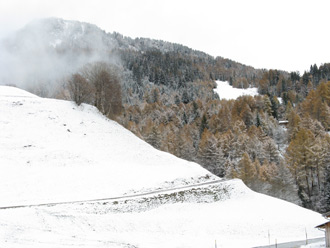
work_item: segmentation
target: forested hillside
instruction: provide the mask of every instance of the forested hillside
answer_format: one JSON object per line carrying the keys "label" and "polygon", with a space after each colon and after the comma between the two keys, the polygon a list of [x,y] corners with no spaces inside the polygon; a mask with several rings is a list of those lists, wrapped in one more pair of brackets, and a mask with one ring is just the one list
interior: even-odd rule
{"label": "forested hillside", "polygon": [[[27,88],[39,95],[73,100],[80,104],[84,102],[95,105],[103,114],[117,121],[156,148],[169,152],[181,158],[197,162],[218,176],[229,178],[241,178],[252,189],[290,201],[321,212],[330,211],[330,137],[328,133],[330,128],[330,64],[314,65],[301,76],[298,72],[287,72],[275,70],[257,69],[220,57],[215,58],[202,52],[193,50],[182,45],[148,39],[132,39],[116,33],[108,34],[92,25],[51,19],[43,32],[48,33],[56,27],[51,41],[44,41],[47,58],[56,58],[56,65],[64,64],[68,65],[65,71],[50,83],[45,80],[36,80],[39,71],[34,68],[33,81]],[[243,96],[235,100],[220,99],[212,90],[216,87],[215,80],[227,81],[233,86],[239,88],[258,87],[259,96]],[[14,47],[18,42],[27,42],[22,31],[18,39],[13,38],[5,43],[5,47]],[[42,34],[36,32],[32,39],[42,39]],[[282,120],[288,120],[287,126],[279,125]],[[96,37],[96,43],[90,41]]]}
{"label": "forested hillside", "polygon": [[[199,57],[194,51],[182,52],[179,45],[176,51],[163,51],[154,47],[146,51],[126,50],[115,51],[121,56],[123,67],[117,69],[115,74],[121,78],[122,96],[122,111],[115,115],[109,115],[130,130],[156,148],[173,154],[181,158],[197,162],[216,175],[229,178],[240,178],[254,190],[285,199],[321,212],[329,209],[329,186],[330,138],[328,133],[330,122],[330,81],[328,83],[327,64],[321,66],[317,78],[313,76],[313,72],[305,73],[302,77],[296,72],[290,73],[273,70],[257,70],[229,61],[227,67],[220,63],[221,58],[215,59],[202,53]],[[213,90],[217,79],[228,80],[233,86],[245,88],[252,86],[258,87],[260,96],[244,96],[234,100],[220,100]],[[285,128],[279,124],[279,120],[287,120],[289,124]]]}

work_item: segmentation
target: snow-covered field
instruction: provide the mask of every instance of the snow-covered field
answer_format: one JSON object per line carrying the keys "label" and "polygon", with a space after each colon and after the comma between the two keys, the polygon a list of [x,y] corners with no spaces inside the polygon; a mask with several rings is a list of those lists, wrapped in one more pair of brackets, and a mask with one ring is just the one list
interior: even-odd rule
{"label": "snow-covered field", "polygon": [[[221,181],[196,164],[179,159],[169,154],[156,150],[116,123],[105,118],[93,107],[86,105],[78,107],[71,102],[39,98],[16,88],[0,86],[0,243],[0,247],[34,247],[153,247],[214,247],[216,242],[218,247],[252,247],[274,243],[276,238],[278,243],[304,239],[306,230],[309,238],[322,237],[323,233],[313,227],[325,221],[321,215],[284,201],[250,191],[240,180]],[[96,199],[138,194],[160,189],[169,189],[168,191],[149,195],[99,201],[48,205],[1,209],[6,206]],[[213,184],[196,186],[184,189],[175,189],[178,187],[187,186],[201,182],[213,182]]]}
{"label": "snow-covered field", "polygon": [[230,83],[226,81],[216,81],[217,85],[217,88],[214,89],[214,92],[218,94],[221,100],[222,99],[228,99],[226,100],[236,99],[240,96],[246,95],[255,96],[253,95],[258,95],[258,89],[256,88],[252,88],[242,89],[234,88],[228,84]]}
{"label": "snow-covered field", "polygon": [[[313,228],[322,219],[318,214],[298,207],[292,204],[252,192],[248,189],[238,180],[224,182],[208,190],[213,191],[218,190],[224,194],[222,198],[212,201],[207,197],[202,195],[197,196],[189,195],[184,203],[178,199],[189,192],[179,191],[174,197],[179,201],[175,204],[169,200],[170,194],[159,195],[153,199],[147,198],[134,199],[138,204],[133,201],[110,201],[95,203],[54,205],[56,206],[9,209],[0,211],[0,247],[29,247],[33,248],[46,247],[143,247],[147,248],[160,247],[214,247],[215,239],[218,247],[250,247],[271,244],[297,240],[303,240],[305,236],[305,227],[309,237],[319,237],[324,235]],[[161,199],[166,199],[169,203],[155,204]],[[140,204],[148,207],[140,209]],[[126,205],[134,207],[130,208]]]}
{"label": "snow-covered field", "polygon": [[325,242],[318,242],[318,243],[306,245],[299,247],[302,248],[325,248]]}

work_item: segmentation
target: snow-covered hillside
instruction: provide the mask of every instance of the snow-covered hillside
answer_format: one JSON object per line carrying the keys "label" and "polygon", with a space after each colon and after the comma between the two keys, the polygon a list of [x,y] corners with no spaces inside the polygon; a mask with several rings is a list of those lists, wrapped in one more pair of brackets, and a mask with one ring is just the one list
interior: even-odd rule
{"label": "snow-covered hillside", "polygon": [[236,99],[240,96],[246,95],[255,96],[253,95],[258,95],[258,89],[256,88],[252,88],[242,89],[234,88],[226,81],[216,81],[217,85],[217,86],[214,90],[214,92],[218,94],[221,100],[222,99],[228,99],[226,100]]}
{"label": "snow-covered hillside", "polygon": [[199,165],[179,159],[169,154],[154,149],[118,124],[103,117],[94,107],[87,105],[79,107],[71,102],[39,98],[16,88],[0,86],[0,160],[1,170],[7,173],[0,173],[0,206],[38,203],[54,201],[78,200],[117,196],[135,190],[159,188],[167,182],[175,181],[179,185],[187,181],[196,182],[209,173]]}
{"label": "snow-covered hillside", "polygon": [[[15,88],[0,86],[0,247],[138,247],[214,247],[216,239],[217,247],[250,247],[274,243],[276,238],[278,243],[304,239],[307,232],[309,238],[324,236],[313,227],[324,221],[321,215],[286,202],[250,191],[240,180],[222,181],[211,175],[197,164],[182,160],[153,148],[116,123],[105,118],[94,108],[88,105],[78,107],[71,102],[40,98]],[[114,197],[114,199],[73,203],[72,201]],[[2,207],[30,204],[33,206],[14,208]],[[68,203],[62,204],[35,205],[33,204],[64,202]],[[149,194],[136,196],[144,192],[155,192]],[[203,182],[210,182],[213,184],[200,184]],[[158,191],[168,189],[165,193]]]}

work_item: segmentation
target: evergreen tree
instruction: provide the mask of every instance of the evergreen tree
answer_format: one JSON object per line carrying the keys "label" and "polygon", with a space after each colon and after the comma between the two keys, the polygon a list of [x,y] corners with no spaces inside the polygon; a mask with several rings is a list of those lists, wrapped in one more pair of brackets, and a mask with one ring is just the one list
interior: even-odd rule
{"label": "evergreen tree", "polygon": [[234,138],[234,136],[231,130],[229,129],[228,131],[222,134],[218,134],[218,138],[217,139],[219,143],[220,149],[222,150],[224,158],[229,159],[227,160],[231,159],[232,146]]}
{"label": "evergreen tree", "polygon": [[180,131],[178,136],[177,143],[178,156],[181,158],[191,161],[195,161],[195,155],[196,157],[195,149],[193,143],[193,139],[192,137],[189,129],[190,129],[189,125],[185,125]]}
{"label": "evergreen tree", "polygon": [[320,107],[319,110],[320,114],[319,115],[319,120],[322,124],[325,130],[330,130],[330,107],[325,103],[327,102],[323,102]]}
{"label": "evergreen tree", "polygon": [[241,179],[247,184],[249,185],[251,183],[256,179],[257,175],[257,170],[254,163],[253,163],[249,157],[249,156],[246,152],[244,153],[243,153],[242,157],[238,164],[236,172],[236,177],[240,178]]}
{"label": "evergreen tree", "polygon": [[217,146],[217,143],[215,138],[213,134],[209,132],[207,128],[205,128],[201,138],[197,155],[198,160],[201,165],[213,173],[219,176],[224,176],[224,162],[223,155],[221,151]]}
{"label": "evergreen tree", "polygon": [[252,124],[253,126],[253,115],[251,109],[247,103],[244,103],[240,113],[241,120],[242,119],[245,124],[247,128],[251,126]]}
{"label": "evergreen tree", "polygon": [[293,140],[291,141],[287,150],[286,156],[287,162],[291,171],[294,176],[296,183],[298,187],[299,196],[302,202],[304,207],[311,207],[311,203],[313,180],[313,173],[312,166],[314,165],[313,160],[314,155],[312,149],[314,142],[314,136],[310,130],[302,128],[297,133]]}
{"label": "evergreen tree", "polygon": [[275,95],[274,97],[272,97],[270,98],[271,102],[271,110],[272,116],[276,119],[278,119],[278,113],[279,103]]}
{"label": "evergreen tree", "polygon": [[325,173],[325,179],[324,190],[322,204],[324,213],[330,211],[330,159],[328,154],[328,162],[326,166]]}
{"label": "evergreen tree", "polygon": [[202,135],[206,128],[207,130],[208,128],[208,121],[206,115],[204,114],[201,120],[200,128],[199,132],[200,130],[200,137],[202,137]]}
{"label": "evergreen tree", "polygon": [[160,149],[161,143],[161,135],[156,125],[152,124],[151,129],[149,126],[149,131],[147,132],[147,136],[145,138],[146,142],[153,146],[154,148],[159,149]]}
{"label": "evergreen tree", "polygon": [[184,104],[188,104],[190,101],[189,96],[186,90],[185,90],[182,95],[182,99],[181,100]]}
{"label": "evergreen tree", "polygon": [[270,162],[278,163],[279,161],[279,153],[277,149],[276,145],[273,140],[269,138],[265,140],[264,145],[264,151],[266,156],[265,158]]}
{"label": "evergreen tree", "polygon": [[268,96],[266,94],[263,98],[264,104],[264,112],[268,114],[270,116],[272,116],[273,115],[272,104]]}
{"label": "evergreen tree", "polygon": [[256,125],[255,123],[256,127],[260,127],[261,125],[261,120],[259,114],[259,113],[258,111],[256,118]]}

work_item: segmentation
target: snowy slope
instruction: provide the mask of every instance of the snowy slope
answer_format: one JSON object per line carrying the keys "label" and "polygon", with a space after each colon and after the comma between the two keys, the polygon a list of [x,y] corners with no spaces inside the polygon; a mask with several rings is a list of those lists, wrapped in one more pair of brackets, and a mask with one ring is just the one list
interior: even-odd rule
{"label": "snowy slope", "polygon": [[[70,102],[39,98],[16,88],[0,87],[0,247],[29,247],[33,248],[48,247],[167,247],[214,247],[215,239],[218,247],[250,247],[277,242],[304,240],[306,230],[309,238],[320,237],[324,235],[313,227],[325,221],[321,215],[284,201],[250,191],[240,180],[216,182],[217,178],[209,174],[197,164],[188,162],[154,149],[114,122],[106,119],[94,108],[88,105],[78,107]],[[1,206],[54,202],[113,197],[152,191],[166,188],[170,191],[141,196],[91,202],[68,203],[5,209]],[[174,189],[179,186],[193,184],[203,181],[214,181],[213,185],[201,185],[183,189]]]}
{"label": "snowy slope", "polygon": [[217,86],[214,90],[214,92],[218,94],[220,98],[221,99],[225,99],[229,100],[236,99],[240,96],[246,95],[255,96],[253,95],[258,95],[258,89],[256,88],[251,88],[243,89],[233,88],[230,84],[229,86],[229,82],[225,81],[216,81],[217,85]]}
{"label": "snowy slope", "polygon": [[[212,201],[202,194],[194,198],[193,193],[183,202],[174,203],[170,202],[158,205],[154,202],[171,198],[171,194],[165,194],[152,198],[142,198],[133,200],[111,201],[95,203],[58,205],[54,206],[10,209],[0,210],[0,247],[27,247],[35,248],[48,247],[116,247],[164,248],[173,247],[191,248],[214,247],[216,239],[217,247],[242,248],[300,240],[305,240],[306,231],[309,238],[322,237],[324,234],[313,227],[319,223],[322,223],[323,219],[319,214],[299,207],[293,204],[250,191],[240,180],[231,180],[210,188],[198,189],[202,192],[212,191],[216,196],[218,191],[222,197],[216,200]],[[181,191],[176,194],[178,198],[189,195],[189,191]],[[143,210],[143,205],[148,207]]]}
{"label": "snowy slope", "polygon": [[118,124],[103,117],[95,108],[88,105],[77,107],[74,103],[56,100],[39,98],[28,93],[11,87],[0,86],[0,170],[6,173],[0,173],[0,206],[28,204],[109,197],[125,194],[133,190],[138,191],[145,189],[162,187],[165,182],[177,181],[178,185],[185,181],[195,181],[209,173],[198,165],[177,158],[169,154],[154,149]]}

